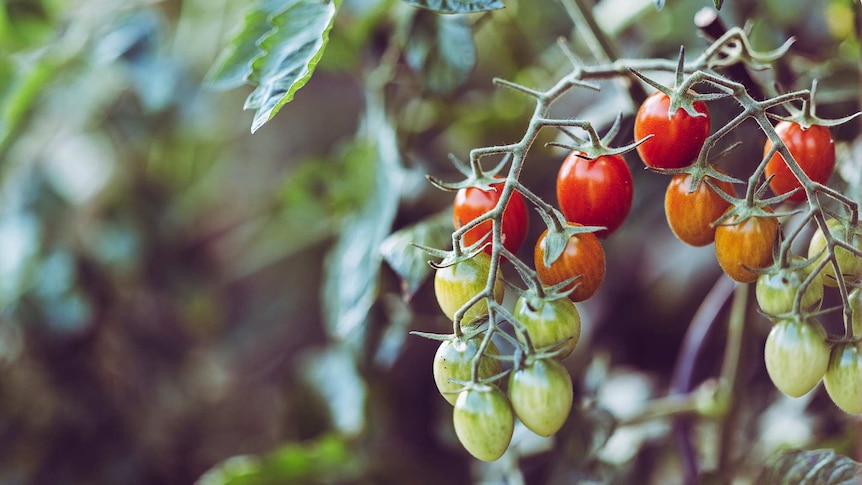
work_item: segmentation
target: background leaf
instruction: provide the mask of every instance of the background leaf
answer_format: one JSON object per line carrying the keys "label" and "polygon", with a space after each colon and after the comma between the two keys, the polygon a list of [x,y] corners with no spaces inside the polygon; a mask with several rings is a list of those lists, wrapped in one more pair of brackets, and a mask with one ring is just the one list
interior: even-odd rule
{"label": "background leaf", "polygon": [[412,6],[426,9],[445,14],[462,13],[470,13],[495,10],[506,7],[500,0],[475,0],[471,1],[465,0],[402,0],[406,3]]}
{"label": "background leaf", "polygon": [[857,485],[862,477],[862,464],[827,449],[806,451],[802,450],[787,451],[777,456],[762,471],[758,483],[797,485]]}
{"label": "background leaf", "polygon": [[428,264],[429,256],[412,244],[418,244],[430,247],[443,248],[450,245],[453,226],[451,210],[447,209],[417,223],[394,232],[385,239],[381,245],[380,252],[386,261],[402,280],[402,291],[407,300],[412,296],[431,272],[431,268]]}
{"label": "background leaf", "polygon": [[420,11],[415,17],[405,51],[405,56],[409,65],[419,74],[419,78],[424,88],[438,95],[448,95],[466,82],[476,63],[476,49],[472,35],[472,28],[465,16],[442,16]]}

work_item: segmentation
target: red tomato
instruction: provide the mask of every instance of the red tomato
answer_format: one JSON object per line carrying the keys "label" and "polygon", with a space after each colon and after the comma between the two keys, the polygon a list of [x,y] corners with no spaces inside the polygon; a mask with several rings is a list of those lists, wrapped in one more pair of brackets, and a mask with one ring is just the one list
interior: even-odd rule
{"label": "red tomato", "polygon": [[710,120],[709,111],[706,104],[700,101],[694,103],[695,110],[705,116],[692,117],[682,109],[669,116],[670,97],[659,91],[648,97],[638,110],[634,125],[634,136],[638,140],[652,134],[652,138],[638,146],[637,150],[644,164],[650,167],[670,169],[681,168],[690,165],[697,157],[710,131]]}
{"label": "red tomato", "polygon": [[548,231],[544,230],[536,244],[534,254],[534,263],[539,278],[544,285],[551,286],[561,283],[578,275],[583,275],[572,284],[577,286],[573,292],[569,294],[569,298],[576,302],[587,300],[597,291],[605,276],[606,266],[605,254],[600,242],[594,233],[583,233],[574,235],[570,237],[563,252],[557,260],[552,263],[550,267],[544,265],[545,241]]}
{"label": "red tomato", "polygon": [[[828,127],[814,125],[805,130],[798,124],[793,122],[781,121],[774,128],[804,172],[811,180],[823,184],[828,180],[833,171],[836,159],[834,142]],[[770,187],[776,195],[784,194],[801,186],[795,175],[791,172],[784,159],[780,154],[775,153],[768,162],[765,171],[766,177],[775,175],[770,182]],[[806,195],[804,191],[797,191],[788,200],[798,202],[806,200]],[[772,142],[767,140],[764,149],[764,157],[772,146]]]}
{"label": "red tomato", "polygon": [[706,184],[707,179],[727,194],[735,196],[735,189],[732,183],[708,178],[703,180],[694,192],[689,193],[691,182],[691,174],[675,174],[668,186],[665,196],[665,208],[666,216],[669,226],[678,239],[692,246],[704,246],[712,243],[715,237],[715,229],[712,225],[731,205]]}
{"label": "red tomato", "polygon": [[727,275],[736,281],[746,283],[757,281],[758,275],[745,268],[765,268],[773,262],[773,246],[777,237],[779,222],[775,217],[749,217],[740,223],[736,224],[737,217],[735,216],[716,228],[715,235],[715,249],[718,262]]}
{"label": "red tomato", "polygon": [[[495,191],[485,191],[475,187],[463,188],[458,191],[455,198],[453,212],[454,227],[459,228],[494,208],[499,200],[504,184],[493,184]],[[516,191],[512,195],[504,211],[502,221],[502,235],[504,248],[515,254],[522,245],[526,237],[528,222],[528,211],[522,195]],[[465,233],[463,241],[465,246],[471,245],[480,240],[492,231],[492,221],[487,220]],[[484,248],[486,253],[491,254],[493,248],[489,245]]]}
{"label": "red tomato", "polygon": [[631,172],[625,160],[619,155],[600,156],[593,161],[580,157],[578,152],[572,152],[564,161],[558,173],[556,190],[560,209],[568,221],[590,226],[603,226],[607,229],[595,233],[597,237],[603,238],[614,232],[622,223],[630,211],[633,198],[633,180]]}

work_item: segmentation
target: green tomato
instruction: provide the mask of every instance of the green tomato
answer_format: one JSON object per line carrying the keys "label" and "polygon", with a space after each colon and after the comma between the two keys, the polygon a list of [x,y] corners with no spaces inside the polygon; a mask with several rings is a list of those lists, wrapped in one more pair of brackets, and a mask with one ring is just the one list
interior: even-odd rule
{"label": "green tomato", "polygon": [[[526,329],[534,348],[539,349],[563,342],[559,348],[563,351],[556,357],[561,360],[569,356],[577,345],[581,330],[581,321],[579,313],[574,304],[567,298],[553,300],[533,299],[521,296],[516,302],[513,315]],[[518,340],[524,341],[523,336],[518,332]]]}
{"label": "green tomato", "polygon": [[460,442],[471,455],[483,461],[494,461],[500,458],[508,447],[512,437],[514,428],[514,417],[510,403],[503,392],[496,385],[477,385],[459,393],[453,413],[453,421],[456,434]]}
{"label": "green tomato", "polygon": [[[490,255],[480,252],[471,258],[437,270],[435,276],[434,284],[437,300],[442,310],[453,321],[455,313],[471,299],[484,290],[487,284],[491,261]],[[487,301],[480,301],[468,308],[464,315],[463,322],[468,323],[473,320],[488,314]],[[501,281],[501,275],[498,269],[497,277],[494,287],[494,299],[498,302],[502,301],[504,293],[504,288]]]}
{"label": "green tomato", "polygon": [[509,382],[509,396],[515,413],[527,428],[539,435],[547,437],[557,432],[565,422],[570,412],[573,401],[573,387],[571,377],[563,365],[554,359],[538,359],[511,374]]}
{"label": "green tomato", "polygon": [[[841,273],[844,277],[846,282],[850,282],[862,275],[862,259],[843,248],[836,248],[835,254]],[[830,217],[826,222],[828,228],[833,237],[847,242],[856,248],[862,250],[862,228],[857,226],[852,238],[848,237],[843,222]],[[827,257],[826,249],[826,240],[822,230],[818,227],[810,240],[808,252],[808,257],[811,258],[819,254],[817,260],[812,264],[816,265]],[[819,275],[824,285],[837,288],[837,281],[833,265],[829,262],[823,269]]]}
{"label": "green tomato", "polygon": [[845,343],[836,345],[832,350],[829,365],[824,377],[824,384],[828,394],[834,403],[845,412],[851,414],[862,414],[862,343]]}
{"label": "green tomato", "polygon": [[[440,393],[450,404],[454,405],[458,396],[458,392],[462,389],[462,385],[449,381],[453,379],[463,381],[471,380],[472,361],[478,350],[483,338],[482,334],[469,339],[455,339],[442,342],[435,355],[433,362],[433,374],[435,382]],[[502,366],[500,361],[488,356],[498,354],[498,350],[492,340],[487,347],[485,354],[481,357],[478,370],[480,379],[485,379],[501,372]]]}
{"label": "green tomato", "polygon": [[[793,303],[805,278],[811,273],[808,267],[798,269],[783,268],[773,272],[761,274],[757,279],[756,288],[756,297],[761,309],[765,314],[774,316],[789,313],[792,309]],[[801,303],[801,309],[819,309],[823,296],[823,285],[820,278],[815,278],[808,287],[803,295]],[[802,260],[797,255],[794,259]]]}
{"label": "green tomato", "polygon": [[854,288],[849,295],[849,303],[852,310],[852,323],[853,333],[855,337],[862,337],[862,288]]}
{"label": "green tomato", "polygon": [[826,341],[826,334],[822,326],[814,320],[805,321],[799,318],[781,319],[773,326],[767,338],[765,348],[765,363],[768,374],[775,386],[784,393],[792,397],[800,397],[813,389],[823,377],[829,363],[830,348]]}

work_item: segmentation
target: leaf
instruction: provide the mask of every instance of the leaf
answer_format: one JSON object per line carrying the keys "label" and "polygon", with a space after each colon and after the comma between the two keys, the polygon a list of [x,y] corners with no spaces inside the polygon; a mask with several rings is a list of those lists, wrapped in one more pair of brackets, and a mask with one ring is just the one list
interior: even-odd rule
{"label": "leaf", "polygon": [[665,1],[666,0],[654,0],[654,2],[656,10],[660,10],[664,7]]}
{"label": "leaf", "polygon": [[415,224],[404,228],[389,235],[380,246],[380,251],[384,259],[402,280],[402,291],[406,300],[410,299],[429,275],[432,269],[427,263],[429,256],[413,244],[418,244],[424,246],[441,248],[450,245],[453,228],[451,209],[447,209]]}
{"label": "leaf", "polygon": [[495,10],[505,8],[505,5],[499,0],[403,0],[406,4],[416,7],[431,10],[441,14],[471,13]]}
{"label": "leaf", "polygon": [[413,23],[405,50],[405,55],[408,65],[419,74],[419,78],[424,88],[437,95],[448,95],[467,81],[476,63],[477,56],[476,49],[472,36],[472,28],[465,16],[443,16],[422,12],[418,12]]}
{"label": "leaf", "polygon": [[773,458],[760,474],[757,483],[771,484],[804,485],[858,485],[862,476],[862,464],[827,449],[819,450],[793,450],[784,452]]}
{"label": "leaf", "polygon": [[334,426],[342,436],[355,437],[362,433],[365,426],[366,404],[368,392],[364,381],[358,370],[353,355],[346,345],[333,345],[322,350],[311,353],[304,358],[300,367],[303,380],[317,393],[328,406],[329,415]]}
{"label": "leaf", "polygon": [[276,114],[310,78],[323,54],[340,0],[290,0],[282,2],[267,0],[246,15],[242,27],[216,62],[207,77],[209,86],[219,89],[236,87],[247,81],[257,86],[245,101],[244,109],[255,109],[251,132],[255,132]]}

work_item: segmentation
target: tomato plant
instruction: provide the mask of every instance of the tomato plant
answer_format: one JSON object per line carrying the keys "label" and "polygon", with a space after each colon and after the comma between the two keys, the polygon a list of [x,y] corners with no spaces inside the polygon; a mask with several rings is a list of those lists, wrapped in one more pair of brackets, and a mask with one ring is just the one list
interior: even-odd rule
{"label": "tomato plant", "polygon": [[[748,269],[765,268],[773,261],[773,248],[777,235],[779,224],[776,218],[764,216],[750,216],[739,222],[738,216],[734,215],[727,221],[715,229],[715,250],[718,262],[726,274],[736,281],[747,283],[754,282],[759,276]],[[768,207],[766,212],[772,212]]]}
{"label": "tomato plant", "polygon": [[667,188],[665,195],[665,212],[669,227],[679,240],[693,246],[704,246],[713,242],[715,238],[715,228],[712,224],[729,208],[730,203],[717,194],[705,181],[708,180],[725,193],[731,196],[735,195],[735,189],[732,183],[709,178],[704,179],[693,192],[690,192],[692,178],[690,174],[679,173],[673,176]]}
{"label": "tomato plant", "polygon": [[570,355],[578,343],[581,330],[581,321],[579,312],[570,299],[560,299],[550,300],[521,296],[516,302],[513,315],[526,329],[534,347],[538,349],[563,342],[559,348],[561,352],[557,355],[557,359],[564,359]]}
{"label": "tomato plant", "polygon": [[644,164],[649,167],[667,169],[681,168],[690,165],[697,157],[710,131],[710,117],[707,105],[701,101],[694,102],[694,109],[703,116],[691,116],[681,108],[671,115],[670,110],[670,97],[666,94],[659,91],[649,96],[641,105],[636,115],[634,127],[634,138],[639,140],[651,134],[655,136],[638,145],[637,151]]}
{"label": "tomato plant", "polygon": [[[493,209],[498,203],[503,187],[501,183],[492,185],[495,190],[486,191],[476,187],[470,187],[459,189],[455,197],[453,209],[453,219],[456,229]],[[528,210],[522,195],[515,190],[503,212],[502,221],[502,240],[504,247],[512,253],[516,253],[521,247],[526,237],[528,225]],[[465,233],[463,241],[465,246],[470,246],[481,240],[492,231],[492,221],[488,220],[481,223]],[[485,247],[485,252],[490,255],[493,248],[489,245]]]}
{"label": "tomato plant", "polygon": [[[545,230],[539,237],[535,246],[534,257],[534,262],[537,273],[542,283],[548,286],[553,286],[580,275],[580,277],[567,288],[574,286],[574,290],[568,295],[571,300],[577,302],[589,299],[599,288],[604,278],[606,269],[605,253],[597,237],[592,233],[581,233],[570,236],[560,257],[548,267],[544,264],[545,244],[548,230]],[[577,226],[581,224],[571,224]]]}
{"label": "tomato plant", "polygon": [[820,381],[826,372],[830,357],[830,350],[823,327],[816,321],[797,318],[779,320],[772,328],[766,340],[764,359],[769,376],[776,387],[784,393],[792,397],[800,397],[813,389]]}
{"label": "tomato plant", "polygon": [[453,415],[454,428],[459,441],[470,454],[483,461],[494,461],[500,458],[509,446],[514,429],[514,417],[510,402],[504,393],[496,385],[484,385],[480,384],[463,391],[459,394],[455,404]]}
{"label": "tomato plant", "polygon": [[[439,392],[450,404],[455,404],[459,390],[463,388],[463,384],[450,381],[450,379],[461,381],[471,381],[472,361],[476,355],[484,335],[478,335],[471,338],[455,338],[441,342],[435,354],[433,362],[433,376]],[[485,379],[500,373],[502,369],[501,362],[490,356],[498,354],[498,349],[491,340],[480,358],[478,379]]]}
{"label": "tomato plant", "polygon": [[841,409],[850,414],[862,414],[862,343],[851,343],[836,344],[832,349],[829,364],[824,377],[824,385],[830,398]]}
{"label": "tomato plant", "polygon": [[[775,126],[775,130],[803,171],[812,181],[823,184],[828,180],[834,169],[836,159],[834,142],[828,127],[813,125],[805,129],[798,123],[787,121],[781,121]],[[800,182],[790,170],[782,155],[775,153],[770,159],[765,169],[766,176],[771,178],[770,187],[776,195],[781,195],[801,187]],[[806,193],[801,189],[787,199],[798,202],[806,200]],[[771,140],[767,140],[764,147],[764,157],[773,146]]]}
{"label": "tomato plant", "polygon": [[560,168],[557,179],[556,190],[559,206],[568,221],[588,226],[603,226],[607,229],[595,232],[597,237],[606,237],[616,231],[626,218],[631,208],[633,197],[633,180],[631,172],[624,158],[619,155],[605,155],[592,160],[584,159],[582,153],[572,152],[566,158]]}
{"label": "tomato plant", "polygon": [[[844,248],[836,247],[835,254],[840,271],[846,282],[851,282],[862,274],[862,259]],[[857,249],[862,250],[862,225],[856,227],[853,231],[852,237],[848,235],[845,224],[836,218],[829,218],[825,222],[833,238],[847,242]],[[827,243],[824,233],[818,225],[809,243],[808,258],[816,258],[815,265],[827,257],[826,251]],[[834,266],[829,262],[821,271],[819,275],[823,284],[832,287],[838,287]]]}
{"label": "tomato plant", "polygon": [[573,387],[571,378],[564,366],[554,359],[534,359],[528,358],[528,362],[509,376],[509,396],[514,412],[527,428],[542,436],[550,436],[557,432],[565,422],[571,409],[573,400]]}
{"label": "tomato plant", "polygon": [[[435,294],[439,305],[447,317],[454,320],[454,314],[470,300],[485,289],[489,275],[491,260],[487,254],[480,252],[471,258],[437,269],[434,281]],[[462,320],[467,323],[488,313],[487,301],[480,301],[468,308]],[[504,290],[499,273],[494,286],[494,297],[497,302],[502,301]]]}
{"label": "tomato plant", "polygon": [[[762,311],[768,315],[780,315],[791,311],[796,297],[804,281],[810,273],[811,265],[800,268],[793,267],[779,268],[773,271],[762,274],[757,278],[756,287],[756,297]],[[816,277],[806,289],[801,299],[801,310],[818,310],[823,297],[823,283]],[[796,256],[791,261],[796,262],[803,261],[802,257]]]}

